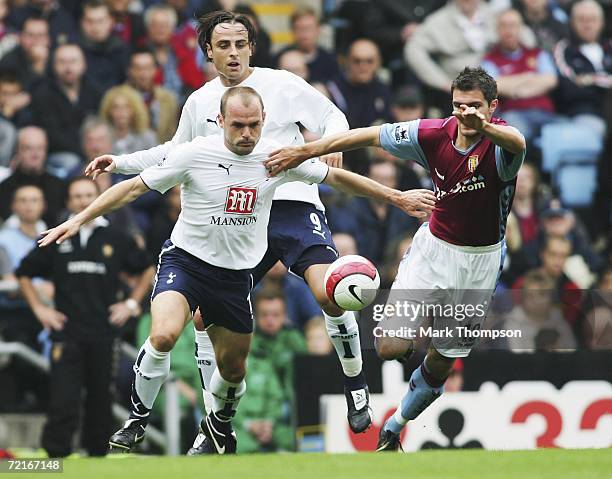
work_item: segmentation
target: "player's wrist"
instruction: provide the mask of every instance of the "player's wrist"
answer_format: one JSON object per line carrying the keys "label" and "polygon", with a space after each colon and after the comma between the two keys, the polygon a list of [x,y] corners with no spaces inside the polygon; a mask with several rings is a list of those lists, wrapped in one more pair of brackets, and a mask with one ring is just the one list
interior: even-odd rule
{"label": "player's wrist", "polygon": [[128,298],[124,303],[127,308],[132,316],[138,316],[140,313],[141,308],[140,307],[139,302],[133,298]]}

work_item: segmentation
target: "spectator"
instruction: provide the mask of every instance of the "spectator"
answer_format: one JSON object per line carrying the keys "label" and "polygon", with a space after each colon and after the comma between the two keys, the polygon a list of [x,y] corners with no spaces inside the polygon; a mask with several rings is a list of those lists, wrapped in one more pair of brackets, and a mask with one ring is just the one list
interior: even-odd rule
{"label": "spectator", "polygon": [[332,237],[338,253],[340,257],[348,255],[357,255],[357,245],[355,240],[350,234],[346,233],[333,233]]}
{"label": "spectator", "polygon": [[34,122],[46,131],[49,141],[49,153],[47,169],[61,178],[65,178],[71,170],[82,163],[82,153],[80,137],[80,129],[85,118],[89,115],[97,113],[101,96],[99,91],[84,77],[86,66],[83,52],[77,44],[64,44],[57,47],[54,53],[53,62],[54,78],[46,81],[34,92],[32,100],[32,114]]}
{"label": "spectator", "polygon": [[550,0],[520,0],[520,5],[517,6],[521,12],[526,25],[532,30],[535,35],[538,46],[543,50],[548,52],[552,51],[557,42],[569,36],[569,30],[566,24],[561,21],[553,15],[551,4]]}
{"label": "spectator", "polygon": [[31,97],[28,93],[24,92],[18,79],[15,74],[9,71],[0,72],[0,167],[7,167],[13,154],[14,147],[16,142],[17,128],[23,126],[30,121],[31,117],[29,106]]}
{"label": "spectator", "polygon": [[155,85],[155,77],[157,68],[155,57],[149,49],[137,49],[130,54],[127,84],[139,92],[148,110],[151,121],[151,128],[156,131],[158,143],[163,143],[171,139],[176,131],[178,112],[178,105],[175,95],[167,89]]}
{"label": "spectator", "polygon": [[369,0],[364,7],[363,14],[364,20],[364,35],[374,41],[379,47],[383,53],[384,62],[394,74],[395,79],[394,84],[414,79],[408,77],[404,71],[405,65],[403,58],[404,45],[409,41],[420,23],[428,16],[445,4],[447,0]]}
{"label": "spectator", "polygon": [[184,8],[179,8],[179,4],[184,3],[185,0],[170,0],[166,2],[174,8],[177,13],[179,20],[179,25],[173,34],[172,43],[178,62],[178,73],[183,83],[183,95],[186,97],[195,90],[201,87],[205,80],[202,68],[198,64],[197,60],[200,54],[203,60],[203,54],[198,47],[196,25],[194,18],[186,14]]}
{"label": "spectator", "polygon": [[428,16],[416,30],[405,46],[405,57],[409,66],[422,82],[432,90],[432,103],[444,112],[448,111],[451,104],[449,92],[452,81],[465,66],[474,66],[478,65],[487,48],[494,42],[494,16],[487,4],[478,0],[451,0],[447,5]]}
{"label": "spectator", "polygon": [[321,309],[304,281],[292,274],[287,274],[287,269],[279,260],[267,273],[257,287],[256,291],[261,290],[278,290],[283,292],[287,315],[292,326],[301,329],[312,319],[322,317]]}
{"label": "spectator", "polygon": [[[112,150],[113,141],[111,128],[108,124],[97,117],[89,117],[85,121],[81,129],[81,136],[82,148],[85,156],[86,164],[95,158]],[[131,204],[105,215],[113,228],[118,228],[132,236],[140,247],[144,247],[145,244],[142,232],[137,223],[137,221]],[[103,192],[111,186],[113,175],[99,175],[95,181],[100,191]],[[80,166],[71,172],[71,177],[80,176],[83,170],[82,166]]]}
{"label": "spectator", "polygon": [[412,244],[414,233],[410,231],[401,235],[388,245],[384,264],[381,270],[381,286],[383,289],[391,287],[397,276],[400,262],[408,253]]}
{"label": "spectator", "polygon": [[22,30],[23,26],[27,19],[32,18],[43,18],[48,22],[49,28],[49,34],[54,46],[70,41],[75,41],[77,37],[77,30],[75,20],[62,6],[58,0],[29,0],[25,6],[12,9],[9,19],[10,23],[19,30]]}
{"label": "spectator", "polygon": [[19,45],[5,55],[0,62],[0,70],[10,70],[15,72],[21,85],[26,90],[31,93],[45,77],[50,51],[50,46],[49,27],[47,21],[43,19],[34,17],[26,19],[19,37]]}
{"label": "spectator", "polygon": [[487,72],[496,79],[499,99],[500,116],[523,133],[527,142],[531,143],[538,136],[543,125],[553,122],[556,118],[554,106],[549,94],[557,86],[557,75],[554,62],[548,53],[538,48],[525,48],[520,42],[520,32],[525,27],[518,11],[510,9],[501,13],[497,20],[497,30],[499,41],[485,56],[482,65]]}
{"label": "spectator", "polygon": [[123,41],[123,43],[129,46],[142,45],[146,33],[142,15],[135,13],[129,11],[130,0],[105,0],[111,12],[113,20],[113,27],[112,31],[114,35]]}
{"label": "spectator", "polygon": [[80,44],[85,54],[87,67],[86,74],[87,79],[104,91],[124,81],[128,55],[128,47],[117,37],[112,34],[113,22],[109,7],[101,0],[87,0],[84,4],[80,23],[81,27],[81,35]]}
{"label": "spectator", "polygon": [[31,124],[32,118],[30,106],[31,96],[23,87],[14,71],[8,70],[0,70],[0,117],[18,128]]}
{"label": "spectator", "polygon": [[389,121],[391,117],[390,109],[391,95],[390,89],[376,78],[381,62],[379,49],[371,40],[359,39],[351,44],[348,56],[348,70],[346,75],[342,75],[336,81],[328,83],[328,88],[333,101],[346,116],[351,128],[356,128],[369,126],[376,122],[383,121]]}
{"label": "spectator", "polygon": [[[249,5],[239,4],[232,8],[223,8],[226,10],[231,11],[237,14],[241,14],[247,16],[255,28],[256,34],[255,41],[256,47],[249,62],[251,66],[267,68],[271,68],[275,65],[271,53],[271,41],[269,35],[262,25],[253,9]],[[234,2],[224,2],[227,3],[236,3]]]}
{"label": "spectator", "polygon": [[425,108],[424,99],[421,90],[416,85],[406,85],[398,88],[394,93],[391,108],[392,117],[394,122],[404,122],[422,118],[425,116]]}
{"label": "spectator", "polygon": [[538,239],[540,228],[540,220],[539,215],[541,207],[538,205],[539,199],[540,182],[539,173],[535,165],[528,163],[524,163],[521,167],[518,173],[514,200],[512,210],[516,216],[519,224],[520,236],[523,243],[530,243]]}
{"label": "spectator", "polygon": [[306,7],[298,7],[290,17],[290,25],[294,40],[294,43],[290,45],[281,51],[278,57],[278,68],[286,69],[280,66],[280,60],[282,55],[288,51],[295,50],[300,51],[303,55],[308,68],[310,81],[314,83],[321,83],[325,84],[330,81],[335,80],[339,74],[338,64],[335,56],[323,48],[319,46],[320,26],[320,22],[316,13],[312,8]]}
{"label": "spectator", "polygon": [[508,337],[508,348],[514,352],[532,352],[537,349],[550,350],[573,350],[576,346],[576,342],[570,326],[564,320],[558,303],[555,299],[555,281],[543,271],[531,271],[525,277],[521,290],[521,300],[508,315],[503,328],[509,330],[521,330],[521,337]]}
{"label": "spectator", "polygon": [[45,168],[47,149],[47,139],[44,130],[37,127],[29,126],[18,130],[16,151],[15,156],[11,164],[14,172],[0,184],[0,218],[5,219],[10,215],[10,206],[14,193],[18,187],[28,184],[38,186],[44,193],[46,208],[43,219],[49,226],[57,224],[60,212],[64,205],[65,191],[64,182],[55,176],[46,172]]}
{"label": "spectator", "polygon": [[604,117],[605,94],[612,88],[612,39],[600,39],[604,26],[604,19],[602,7],[595,0],[581,0],[573,5],[571,11],[571,35],[569,39],[561,40],[554,49],[554,57],[560,74],[558,107],[561,112],[572,117],[574,121],[584,125],[603,138],[607,129]]}
{"label": "spectator", "polygon": [[[554,296],[555,303],[561,304],[563,315],[567,322],[574,325],[580,314],[580,307],[582,299],[582,294],[578,285],[569,279],[565,272],[567,261],[571,254],[572,250],[571,242],[567,238],[552,236],[547,236],[542,246],[540,254],[541,266],[531,271],[539,271],[553,282]],[[522,289],[526,276],[522,276],[514,283],[513,287],[516,291]]]}
{"label": "spectator", "polygon": [[175,10],[167,5],[155,5],[148,8],[145,13],[146,39],[146,44],[154,53],[157,64],[159,66],[158,81],[165,89],[174,93],[178,98],[182,98],[184,94],[183,83],[178,72],[178,60],[173,47],[172,42],[173,32],[177,26],[178,20]]}
{"label": "spectator", "polygon": [[594,248],[583,225],[574,213],[562,207],[559,201],[555,199],[550,201],[549,205],[541,213],[542,234],[535,244],[527,244],[525,248],[528,255],[539,249],[543,239],[542,235],[566,238],[571,242],[573,254],[572,265],[568,270],[572,272],[572,279],[586,289],[591,286],[589,271],[596,272],[600,271],[603,266],[603,260]]}
{"label": "spectator", "polygon": [[17,46],[19,42],[19,36],[14,28],[5,21],[9,13],[9,0],[0,0],[0,61],[4,56],[4,55]]}
{"label": "spectator", "polygon": [[[84,406],[82,444],[90,456],[106,456],[112,426],[111,403],[111,386],[116,338],[120,328],[131,317],[140,314],[140,303],[150,288],[154,270],[149,264],[146,254],[138,248],[131,238],[120,231],[109,228],[106,220],[99,218],[81,230],[77,236],[62,243],[43,248],[35,248],[24,258],[16,272],[25,298],[41,324],[50,331],[53,343],[51,359],[50,396],[48,415],[41,442],[49,457],[65,457],[71,453],[74,433],[77,427],[82,406],[82,389],[88,391]],[[93,180],[81,177],[72,180],[68,188],[68,207],[72,214],[77,214],[87,207],[99,194]],[[32,286],[32,277],[46,277],[55,284],[55,306],[51,307],[44,304]],[[118,275],[122,272],[137,276],[137,283],[128,300],[117,301],[120,283]]]}
{"label": "spectator", "polygon": [[[328,214],[331,231],[346,232],[352,235],[356,240],[359,254],[368,258],[376,264],[382,264],[386,246],[395,239],[418,225],[418,221],[406,215],[398,208],[366,198],[352,198],[345,207],[330,208]],[[392,188],[397,188],[398,174],[395,164],[387,162],[376,162],[371,165],[368,176],[378,182]]]}
{"label": "spectator", "polygon": [[[19,186],[15,191],[11,204],[12,217],[0,229],[0,249],[9,259],[9,269],[0,279],[14,285],[14,291],[0,293],[0,310],[2,335],[5,340],[22,342],[32,348],[38,349],[36,338],[41,327],[32,315],[27,305],[18,293],[19,288],[14,272],[23,258],[34,248],[41,232],[46,229],[46,225],[41,219],[45,204],[42,190],[36,186],[30,185]],[[48,283],[37,281],[35,285],[41,295],[48,301],[53,297]]]}
{"label": "spectator", "polygon": [[112,152],[116,155],[132,153],[136,151],[145,150],[158,144],[156,135],[149,127],[149,115],[146,107],[138,92],[129,86],[123,85],[112,88],[106,92],[101,102],[100,117],[111,125],[113,132],[113,147]]}
{"label": "spectator", "polygon": [[310,78],[310,74],[308,64],[307,64],[305,55],[300,51],[296,49],[285,49],[278,57],[278,69],[285,70],[290,72],[300,77],[308,82]]}
{"label": "spectator", "polygon": [[612,266],[608,266],[602,273],[597,284],[597,288],[592,292],[593,306],[587,313],[583,328],[584,341],[587,348],[595,350],[602,349],[612,349]]}
{"label": "spectator", "polygon": [[[293,400],[293,358],[295,354],[306,352],[306,345],[304,339],[299,331],[287,327],[288,320],[283,296],[278,291],[261,291],[257,296],[254,304],[256,325],[249,360],[249,375],[255,370],[257,379],[251,376],[251,387],[241,401],[241,410],[237,415],[235,424],[239,445],[244,438],[239,448],[245,452],[287,450],[294,450],[294,433],[291,423],[290,413]],[[268,397],[271,397],[272,404],[268,404]]]}
{"label": "spectator", "polygon": [[304,328],[304,334],[306,342],[307,352],[312,355],[325,356],[331,354],[333,350],[333,346],[329,338],[324,319],[322,318],[316,318],[307,323]]}

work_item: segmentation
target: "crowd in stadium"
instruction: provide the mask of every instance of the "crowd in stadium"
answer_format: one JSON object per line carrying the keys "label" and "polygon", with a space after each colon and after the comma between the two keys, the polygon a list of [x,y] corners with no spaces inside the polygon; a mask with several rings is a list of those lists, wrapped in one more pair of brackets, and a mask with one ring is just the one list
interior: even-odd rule
{"label": "crowd in stadium", "polygon": [[[529,145],[526,162],[519,172],[513,207],[506,232],[507,252],[493,316],[499,327],[522,328],[524,336],[497,346],[517,351],[612,348],[612,169],[607,153],[612,146],[607,128],[612,114],[612,2],[545,0],[436,0],[349,0],[324,3],[323,16],[308,7],[298,7],[287,20],[295,42],[278,50],[251,7],[231,0],[84,0],[0,0],[0,340],[21,342],[50,357],[54,353],[48,333],[57,317],[50,317],[57,285],[42,278],[31,282],[45,306],[33,312],[21,294],[15,272],[42,232],[79,211],[82,192],[93,188],[93,198],[126,176],[102,175],[93,183],[81,178],[85,165],[106,152],[118,155],[147,149],[172,139],[185,98],[216,74],[199,48],[193,18],[221,7],[249,15],[258,27],[256,51],[250,65],[288,70],[314,85],[344,112],[351,128],[450,114],[452,107],[449,89],[453,78],[467,65],[481,65],[498,81],[499,115],[524,134]],[[278,264],[258,287],[253,304],[256,326],[248,372],[249,388],[235,421],[241,449],[248,451],[294,449],[291,409],[293,399],[293,354],[332,354],[320,308],[303,281]],[[346,196],[321,185],[320,190],[333,238],[341,255],[359,254],[370,258],[380,269],[383,288],[389,288],[420,221],[387,204]],[[107,216],[107,220],[146,253],[146,262],[122,265],[116,303],[125,302],[144,268],[153,266],[180,213],[180,191],[177,186],[163,196],[151,190],[132,205]],[[428,173],[415,163],[401,161],[379,148],[345,153],[344,167],[401,190],[432,187]],[[0,378],[11,386],[0,391],[0,412],[45,410],[45,382],[21,363],[0,360]],[[193,364],[193,329],[188,327],[172,354],[172,370],[179,379],[185,414],[201,402],[198,373]],[[114,312],[115,336],[139,346],[147,338],[150,321],[145,294],[142,302]],[[124,398],[129,397],[130,361],[120,363],[117,386]],[[335,50],[320,47],[322,21],[334,29]],[[307,141],[316,137],[304,130]]]}

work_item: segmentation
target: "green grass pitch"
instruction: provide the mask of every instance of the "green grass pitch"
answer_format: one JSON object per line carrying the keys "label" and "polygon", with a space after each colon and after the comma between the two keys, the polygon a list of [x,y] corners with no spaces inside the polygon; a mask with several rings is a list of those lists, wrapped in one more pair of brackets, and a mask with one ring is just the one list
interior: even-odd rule
{"label": "green grass pitch", "polygon": [[201,479],[205,478],[252,479],[299,479],[303,478],[314,479],[380,479],[391,478],[414,479],[529,479],[569,479],[574,478],[597,479],[612,479],[612,449],[586,450],[569,450],[549,449],[547,450],[498,452],[478,450],[431,451],[404,454],[384,453],[367,453],[348,455],[316,454],[282,454],[202,457],[116,456],[105,459],[76,458],[64,460],[64,472],[60,474],[8,474],[15,477],[45,477],[89,479],[117,479],[121,478],[148,479]]}

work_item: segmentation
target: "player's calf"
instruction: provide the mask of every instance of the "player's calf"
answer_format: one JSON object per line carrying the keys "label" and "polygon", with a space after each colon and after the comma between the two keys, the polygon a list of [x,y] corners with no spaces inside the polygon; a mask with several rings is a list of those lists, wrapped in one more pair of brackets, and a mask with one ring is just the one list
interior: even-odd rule
{"label": "player's calf", "polygon": [[431,348],[422,364],[413,373],[409,381],[409,387],[395,412],[387,421],[382,428],[379,440],[379,451],[397,450],[400,445],[398,440],[400,432],[409,420],[415,419],[445,391],[443,386],[454,364],[454,358],[445,357],[432,348]]}
{"label": "player's calf", "polygon": [[375,347],[379,357],[384,360],[397,360],[404,363],[412,354],[414,350],[414,342],[409,339],[405,339],[397,337],[383,337],[379,338],[375,338]]}

